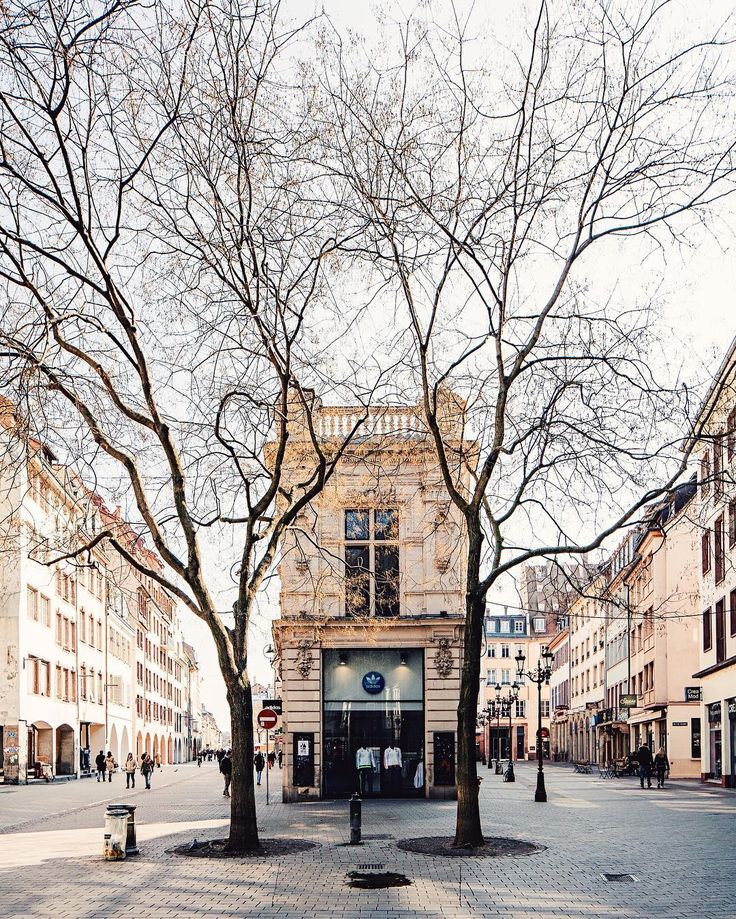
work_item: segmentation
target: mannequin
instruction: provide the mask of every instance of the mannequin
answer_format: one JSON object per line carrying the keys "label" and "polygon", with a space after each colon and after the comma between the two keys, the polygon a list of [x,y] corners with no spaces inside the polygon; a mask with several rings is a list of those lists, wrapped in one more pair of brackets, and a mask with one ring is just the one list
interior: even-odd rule
{"label": "mannequin", "polygon": [[367,792],[373,793],[373,774],[376,767],[375,757],[372,749],[365,746],[364,741],[356,752],[356,766],[359,778],[359,790],[362,795]]}
{"label": "mannequin", "polygon": [[396,794],[400,789],[402,761],[401,749],[392,743],[384,749],[383,760],[383,764],[387,777],[387,789],[390,794]]}

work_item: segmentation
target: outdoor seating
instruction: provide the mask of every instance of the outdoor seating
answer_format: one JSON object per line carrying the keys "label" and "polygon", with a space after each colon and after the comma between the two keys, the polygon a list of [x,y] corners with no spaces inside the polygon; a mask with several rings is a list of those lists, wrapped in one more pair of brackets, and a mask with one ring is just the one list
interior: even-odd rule
{"label": "outdoor seating", "polygon": [[574,761],[573,764],[574,772],[581,774],[592,774],[591,764],[587,762],[581,761]]}

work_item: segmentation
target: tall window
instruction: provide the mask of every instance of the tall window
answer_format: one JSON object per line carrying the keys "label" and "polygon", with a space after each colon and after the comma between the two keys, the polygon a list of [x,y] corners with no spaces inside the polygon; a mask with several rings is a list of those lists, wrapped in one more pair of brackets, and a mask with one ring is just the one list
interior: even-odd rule
{"label": "tall window", "polygon": [[525,700],[517,700],[515,704],[516,708],[516,718],[525,718]]}
{"label": "tall window", "polygon": [[714,489],[714,503],[721,497],[723,490],[723,481],[722,470],[723,464],[722,459],[723,455],[722,440],[722,432],[718,432],[715,437],[713,449],[713,467]]}
{"label": "tall window", "polygon": [[710,650],[712,646],[711,619],[711,609],[709,608],[703,612],[702,621],[703,650],[706,651]]}
{"label": "tall window", "polygon": [[722,514],[715,522],[714,533],[714,557],[715,581],[717,584],[723,581],[725,575],[724,538],[724,519]]}
{"label": "tall window", "polygon": [[716,662],[719,663],[725,660],[726,656],[725,614],[725,599],[719,599],[715,606],[716,657]]}
{"label": "tall window", "polygon": [[487,670],[487,685],[496,685],[496,670],[492,668]]}
{"label": "tall window", "polygon": [[706,450],[700,460],[700,480],[701,492],[703,496],[707,495],[710,488],[710,480],[711,476],[710,463],[710,453]]}
{"label": "tall window", "polygon": [[729,412],[727,419],[726,437],[727,443],[727,456],[729,461],[731,461],[736,451],[736,407]]}
{"label": "tall window", "polygon": [[50,599],[41,593],[40,598],[40,620],[44,626],[51,628]]}
{"label": "tall window", "polygon": [[710,530],[706,528],[701,537],[701,559],[702,573],[705,574],[709,571],[711,566],[710,551]]}
{"label": "tall window", "polygon": [[354,615],[397,616],[399,612],[399,582],[400,578],[398,537],[399,533],[398,511],[393,509],[345,510],[345,528],[346,614]]}
{"label": "tall window", "polygon": [[736,635],[736,588],[730,592],[730,633],[732,637]]}
{"label": "tall window", "polygon": [[542,710],[542,718],[550,718],[550,700],[542,700],[541,704]]}
{"label": "tall window", "polygon": [[38,592],[34,589],[28,586],[27,591],[27,614],[30,619],[38,621],[39,615]]}
{"label": "tall window", "polygon": [[728,510],[728,540],[729,548],[732,548],[736,543],[736,499],[729,501]]}
{"label": "tall window", "polygon": [[506,685],[510,684],[510,670],[506,669],[501,670],[501,684]]}
{"label": "tall window", "polygon": [[501,647],[501,658],[510,658],[510,648],[508,644],[502,644]]}

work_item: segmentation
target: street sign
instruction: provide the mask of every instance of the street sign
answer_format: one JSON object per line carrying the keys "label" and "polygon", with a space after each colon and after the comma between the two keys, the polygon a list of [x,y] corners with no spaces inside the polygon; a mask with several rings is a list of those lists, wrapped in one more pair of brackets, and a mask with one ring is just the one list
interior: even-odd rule
{"label": "street sign", "polygon": [[624,694],[620,696],[619,704],[621,708],[628,708],[637,707],[638,703],[638,699],[636,694]]}
{"label": "street sign", "polygon": [[540,732],[540,736],[543,738],[548,738],[550,734],[549,729],[545,727],[543,727]]}
{"label": "street sign", "polygon": [[685,686],[685,702],[697,702],[702,701],[702,688],[699,686]]}
{"label": "street sign", "polygon": [[282,699],[263,699],[262,703],[264,708],[269,709],[273,711],[278,715],[283,715]]}
{"label": "street sign", "polygon": [[682,726],[687,727],[688,723],[685,721],[682,722],[678,721],[674,721],[672,722],[673,726]]}
{"label": "street sign", "polygon": [[272,709],[264,708],[259,713],[257,717],[258,724],[261,728],[268,729],[273,728],[277,724],[278,718],[277,714]]}

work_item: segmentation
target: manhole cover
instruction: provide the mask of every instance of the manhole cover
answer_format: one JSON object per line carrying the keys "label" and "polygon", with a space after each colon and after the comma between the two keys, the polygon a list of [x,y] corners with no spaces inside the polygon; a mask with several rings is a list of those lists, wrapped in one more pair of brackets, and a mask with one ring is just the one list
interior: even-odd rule
{"label": "manhole cover", "polygon": [[634,882],[638,879],[634,875],[627,873],[602,873],[603,879],[609,882]]}
{"label": "manhole cover", "polygon": [[405,875],[393,872],[363,873],[359,871],[348,872],[349,886],[359,889],[381,889],[411,885],[411,882]]}

